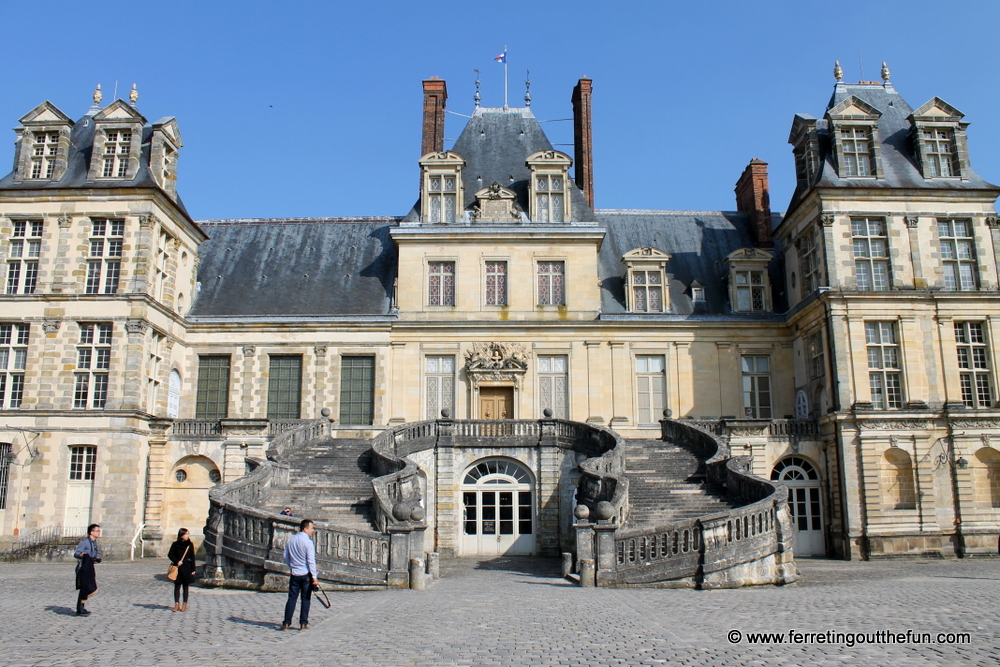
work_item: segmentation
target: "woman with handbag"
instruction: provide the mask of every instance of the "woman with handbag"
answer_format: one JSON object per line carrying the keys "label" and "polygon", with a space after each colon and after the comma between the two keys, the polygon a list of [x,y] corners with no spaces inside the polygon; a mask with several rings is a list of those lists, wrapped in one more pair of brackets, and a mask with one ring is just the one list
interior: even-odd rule
{"label": "woman with handbag", "polygon": [[[174,581],[174,596],[175,604],[172,611],[187,611],[190,584],[195,581],[196,576],[195,547],[191,540],[189,529],[181,528],[178,533],[178,538],[171,546],[168,553],[170,564],[167,577]],[[180,597],[183,590],[183,605]]]}

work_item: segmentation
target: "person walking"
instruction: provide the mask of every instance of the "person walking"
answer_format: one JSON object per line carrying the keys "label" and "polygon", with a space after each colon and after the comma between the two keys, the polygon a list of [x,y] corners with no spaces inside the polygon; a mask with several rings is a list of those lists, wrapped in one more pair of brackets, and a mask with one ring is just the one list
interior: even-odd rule
{"label": "person walking", "polygon": [[76,616],[88,616],[91,612],[85,608],[85,603],[98,592],[96,580],[95,563],[100,563],[102,559],[100,546],[97,540],[101,537],[101,529],[99,524],[90,524],[87,529],[88,535],[79,543],[74,552],[74,556],[77,560],[76,571],[76,587],[79,591],[77,603]]}
{"label": "person walking", "polygon": [[[180,528],[177,539],[171,546],[168,553],[168,560],[178,568],[177,578],[174,582],[174,598],[175,604],[172,611],[187,611],[189,595],[189,586],[196,578],[195,546],[190,536],[190,531],[186,528]],[[183,592],[183,604],[181,600],[181,592]]]}
{"label": "person walking", "polygon": [[281,630],[287,630],[291,627],[292,619],[295,610],[297,598],[301,598],[300,621],[299,630],[308,630],[308,617],[310,608],[312,585],[318,585],[314,543],[311,539],[315,529],[313,520],[303,519],[300,523],[300,531],[287,540],[284,552],[284,560],[290,569],[289,588]]}

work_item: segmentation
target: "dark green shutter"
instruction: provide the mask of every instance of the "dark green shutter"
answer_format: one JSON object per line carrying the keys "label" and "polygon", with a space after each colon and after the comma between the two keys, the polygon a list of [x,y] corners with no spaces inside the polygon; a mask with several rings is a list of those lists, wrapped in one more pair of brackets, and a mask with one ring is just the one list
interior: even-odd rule
{"label": "dark green shutter", "polygon": [[341,370],[340,423],[348,425],[371,425],[373,421],[374,387],[374,376],[375,358],[371,356],[342,356]]}
{"label": "dark green shutter", "polygon": [[268,389],[268,403],[267,416],[269,420],[300,419],[301,385],[302,361],[301,356],[271,356]]}
{"label": "dark green shutter", "polygon": [[195,417],[201,419],[222,419],[227,417],[228,407],[230,356],[200,356],[198,378]]}

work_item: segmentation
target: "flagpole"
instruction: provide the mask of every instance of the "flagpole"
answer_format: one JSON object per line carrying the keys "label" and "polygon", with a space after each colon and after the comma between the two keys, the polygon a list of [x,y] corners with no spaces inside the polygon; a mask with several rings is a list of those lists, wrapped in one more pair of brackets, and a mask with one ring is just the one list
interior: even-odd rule
{"label": "flagpole", "polygon": [[504,56],[503,65],[504,63],[504,72],[505,78],[504,91],[505,95],[504,108],[505,111],[509,109],[508,102],[508,67],[506,55],[507,53],[507,45],[505,45]]}

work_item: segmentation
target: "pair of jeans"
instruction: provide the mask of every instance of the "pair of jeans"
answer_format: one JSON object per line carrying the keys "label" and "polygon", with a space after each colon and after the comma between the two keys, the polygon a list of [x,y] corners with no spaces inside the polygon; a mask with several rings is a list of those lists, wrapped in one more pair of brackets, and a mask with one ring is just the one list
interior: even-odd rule
{"label": "pair of jeans", "polygon": [[300,621],[300,625],[307,625],[311,601],[311,591],[312,577],[310,573],[305,575],[291,575],[289,581],[289,588],[287,601],[285,606],[285,610],[283,623],[290,626],[292,623],[292,618],[295,610],[297,598],[301,597]]}

